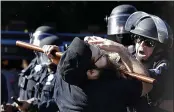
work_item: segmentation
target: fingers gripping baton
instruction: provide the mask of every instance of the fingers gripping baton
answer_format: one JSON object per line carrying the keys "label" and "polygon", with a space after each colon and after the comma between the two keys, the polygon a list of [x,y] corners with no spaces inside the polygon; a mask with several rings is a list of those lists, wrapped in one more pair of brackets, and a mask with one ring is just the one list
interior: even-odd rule
{"label": "fingers gripping baton", "polygon": [[[42,50],[43,49],[35,45],[24,42],[20,41],[16,41],[16,45],[20,47],[22,47],[27,49],[34,50],[40,52],[45,52]],[[62,55],[62,53],[60,52],[55,52],[54,56],[55,54],[57,57],[61,57]]]}
{"label": "fingers gripping baton", "polygon": [[[152,78],[145,76],[135,73],[133,73],[123,70],[125,71],[121,70],[121,72],[135,78],[142,81],[153,84],[154,82],[155,84],[156,80]],[[24,42],[20,41],[16,41],[16,45],[20,47],[22,47],[27,49],[34,50],[40,52],[45,52],[42,50],[43,49],[39,47],[32,44],[31,44]],[[53,52],[56,54],[53,54],[60,58],[62,55],[62,53],[60,52]]]}

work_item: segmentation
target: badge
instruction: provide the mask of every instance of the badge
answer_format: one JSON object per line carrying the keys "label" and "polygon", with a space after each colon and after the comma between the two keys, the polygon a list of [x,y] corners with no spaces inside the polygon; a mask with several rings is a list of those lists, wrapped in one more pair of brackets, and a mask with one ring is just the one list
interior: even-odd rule
{"label": "badge", "polygon": [[36,72],[40,71],[42,67],[41,65],[36,65],[34,69]]}
{"label": "badge", "polygon": [[51,81],[53,80],[54,76],[54,74],[50,74],[48,77],[46,84],[47,85],[51,85]]}
{"label": "badge", "polygon": [[54,76],[53,74],[50,74],[48,77],[47,81],[49,82],[53,80]]}

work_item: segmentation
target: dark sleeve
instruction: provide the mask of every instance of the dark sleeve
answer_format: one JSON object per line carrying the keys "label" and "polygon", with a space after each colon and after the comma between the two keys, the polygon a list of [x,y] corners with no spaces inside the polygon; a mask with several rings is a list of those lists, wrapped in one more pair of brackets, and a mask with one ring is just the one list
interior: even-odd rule
{"label": "dark sleeve", "polygon": [[82,60],[83,58],[75,52],[71,50],[67,50],[64,54],[59,63],[58,68],[59,74],[61,74],[63,81],[64,79],[67,83],[75,85],[80,85],[86,78],[86,70],[87,70],[85,66],[88,66],[87,62],[85,64],[85,61],[87,61],[90,62],[88,60]]}
{"label": "dark sleeve", "polygon": [[158,81],[153,85],[153,89],[150,91],[150,95],[153,96],[151,100],[157,101],[155,100],[157,100],[162,96],[165,91],[166,82],[168,81],[169,74],[168,70],[169,71],[168,63],[165,61],[161,61],[160,63],[156,64],[157,65],[153,67],[155,68],[149,69],[149,73],[151,77],[156,79]]}
{"label": "dark sleeve", "polygon": [[[58,101],[58,95],[60,94],[55,94],[59,92],[58,85],[60,84],[59,81],[60,80],[55,79],[58,77],[55,77],[54,86],[53,90],[53,94],[52,99],[42,101],[42,99],[38,99],[36,100],[32,103],[30,108],[34,108],[32,109],[38,112],[57,112],[59,110],[58,106],[59,102],[58,104],[59,99]],[[57,73],[56,75],[58,75]]]}
{"label": "dark sleeve", "polygon": [[8,95],[7,82],[5,77],[3,73],[1,73],[1,85],[2,89],[1,87],[2,92],[1,99],[1,103],[9,101],[8,100]]}
{"label": "dark sleeve", "polygon": [[148,70],[151,77],[157,79],[159,78],[157,77],[161,77],[168,74],[164,74],[168,71],[168,65],[167,61],[163,60],[162,61],[154,65],[154,67]]}
{"label": "dark sleeve", "polygon": [[130,79],[126,79],[125,83],[124,81],[125,85],[125,92],[127,92],[127,95],[126,93],[127,96],[124,96],[127,98],[127,102],[130,104],[136,103],[136,102],[140,97],[142,93],[142,82],[136,79],[132,79],[134,78]]}
{"label": "dark sleeve", "polygon": [[86,74],[87,70],[91,67],[91,62],[92,52],[89,46],[90,45],[86,43],[79,38],[75,37],[77,38],[74,38],[69,47],[63,55],[64,56],[60,59],[58,67],[58,70],[63,79],[67,82],[74,85],[78,85],[82,83],[83,83],[86,78]]}
{"label": "dark sleeve", "polygon": [[81,83],[82,83],[86,76],[85,73],[82,72],[82,71],[84,67],[83,66],[85,65],[80,65],[79,55],[77,53],[70,50],[67,50],[63,55],[59,63],[58,68],[59,74],[61,74],[63,81],[64,79],[67,83],[71,84],[78,85]]}

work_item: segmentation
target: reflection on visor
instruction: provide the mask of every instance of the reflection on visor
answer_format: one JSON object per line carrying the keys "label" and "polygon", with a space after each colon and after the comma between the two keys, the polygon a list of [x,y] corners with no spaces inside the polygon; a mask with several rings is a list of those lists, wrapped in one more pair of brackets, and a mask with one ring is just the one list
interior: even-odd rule
{"label": "reflection on visor", "polygon": [[45,38],[49,36],[47,35],[40,35],[37,37],[33,37],[34,39],[32,43],[34,44],[32,45],[35,45],[39,46],[40,45],[40,41]]}
{"label": "reflection on visor", "polygon": [[[165,41],[160,39],[168,39],[168,33],[167,28],[164,22],[163,23],[163,19],[162,21],[159,17],[152,15],[151,16],[151,17],[155,23],[157,30],[158,34],[158,38],[160,42],[164,42]],[[166,38],[163,38],[164,37]]]}
{"label": "reflection on visor", "polygon": [[124,15],[112,16],[108,18],[108,27],[107,25],[108,29],[107,27],[108,31],[107,33],[109,34],[107,35],[111,35],[118,34],[127,33],[127,31],[125,29],[125,24],[127,20],[127,18],[130,16],[126,14],[127,15]]}
{"label": "reflection on visor", "polygon": [[45,38],[50,36],[54,36],[51,34],[47,33],[43,33],[39,31],[37,31],[33,34],[30,34],[30,39],[31,37],[30,41],[31,40],[30,42],[31,44],[39,46],[40,45],[40,41]]}
{"label": "reflection on visor", "polygon": [[108,21],[111,19],[113,19],[119,22],[120,21],[127,21],[127,18],[131,15],[129,14],[122,14],[118,15],[115,15],[108,17]]}
{"label": "reflection on visor", "polygon": [[129,16],[129,19],[128,17],[127,21],[125,25],[125,29],[126,31],[130,31],[133,27],[135,27],[139,20],[140,20],[145,17],[150,17],[150,15],[146,13],[141,11],[138,11]]}

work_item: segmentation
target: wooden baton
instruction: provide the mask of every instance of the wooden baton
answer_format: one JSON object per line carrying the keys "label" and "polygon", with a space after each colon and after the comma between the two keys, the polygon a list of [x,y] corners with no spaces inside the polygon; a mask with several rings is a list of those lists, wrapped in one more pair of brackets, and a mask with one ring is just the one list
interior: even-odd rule
{"label": "wooden baton", "polygon": [[142,81],[153,84],[157,81],[153,78],[149,77],[135,73],[129,72],[125,70],[121,70],[121,72],[135,78]]}
{"label": "wooden baton", "polygon": [[[135,78],[142,81],[153,84],[154,83],[157,81],[153,78],[152,78],[142,75],[135,73],[130,72],[123,70],[121,70],[121,72]],[[20,47],[22,47],[27,49],[34,50],[40,52],[45,52],[42,50],[43,49],[35,45],[31,44],[21,41],[16,41],[16,45]],[[62,55],[62,53],[60,52],[55,52],[55,55],[60,58]]]}
{"label": "wooden baton", "polygon": [[[27,49],[34,50],[40,52],[45,52],[42,50],[43,49],[35,45],[21,41],[16,41],[16,45],[20,47],[26,48]],[[55,55],[60,58],[62,55],[62,53],[60,52],[55,52]]]}

